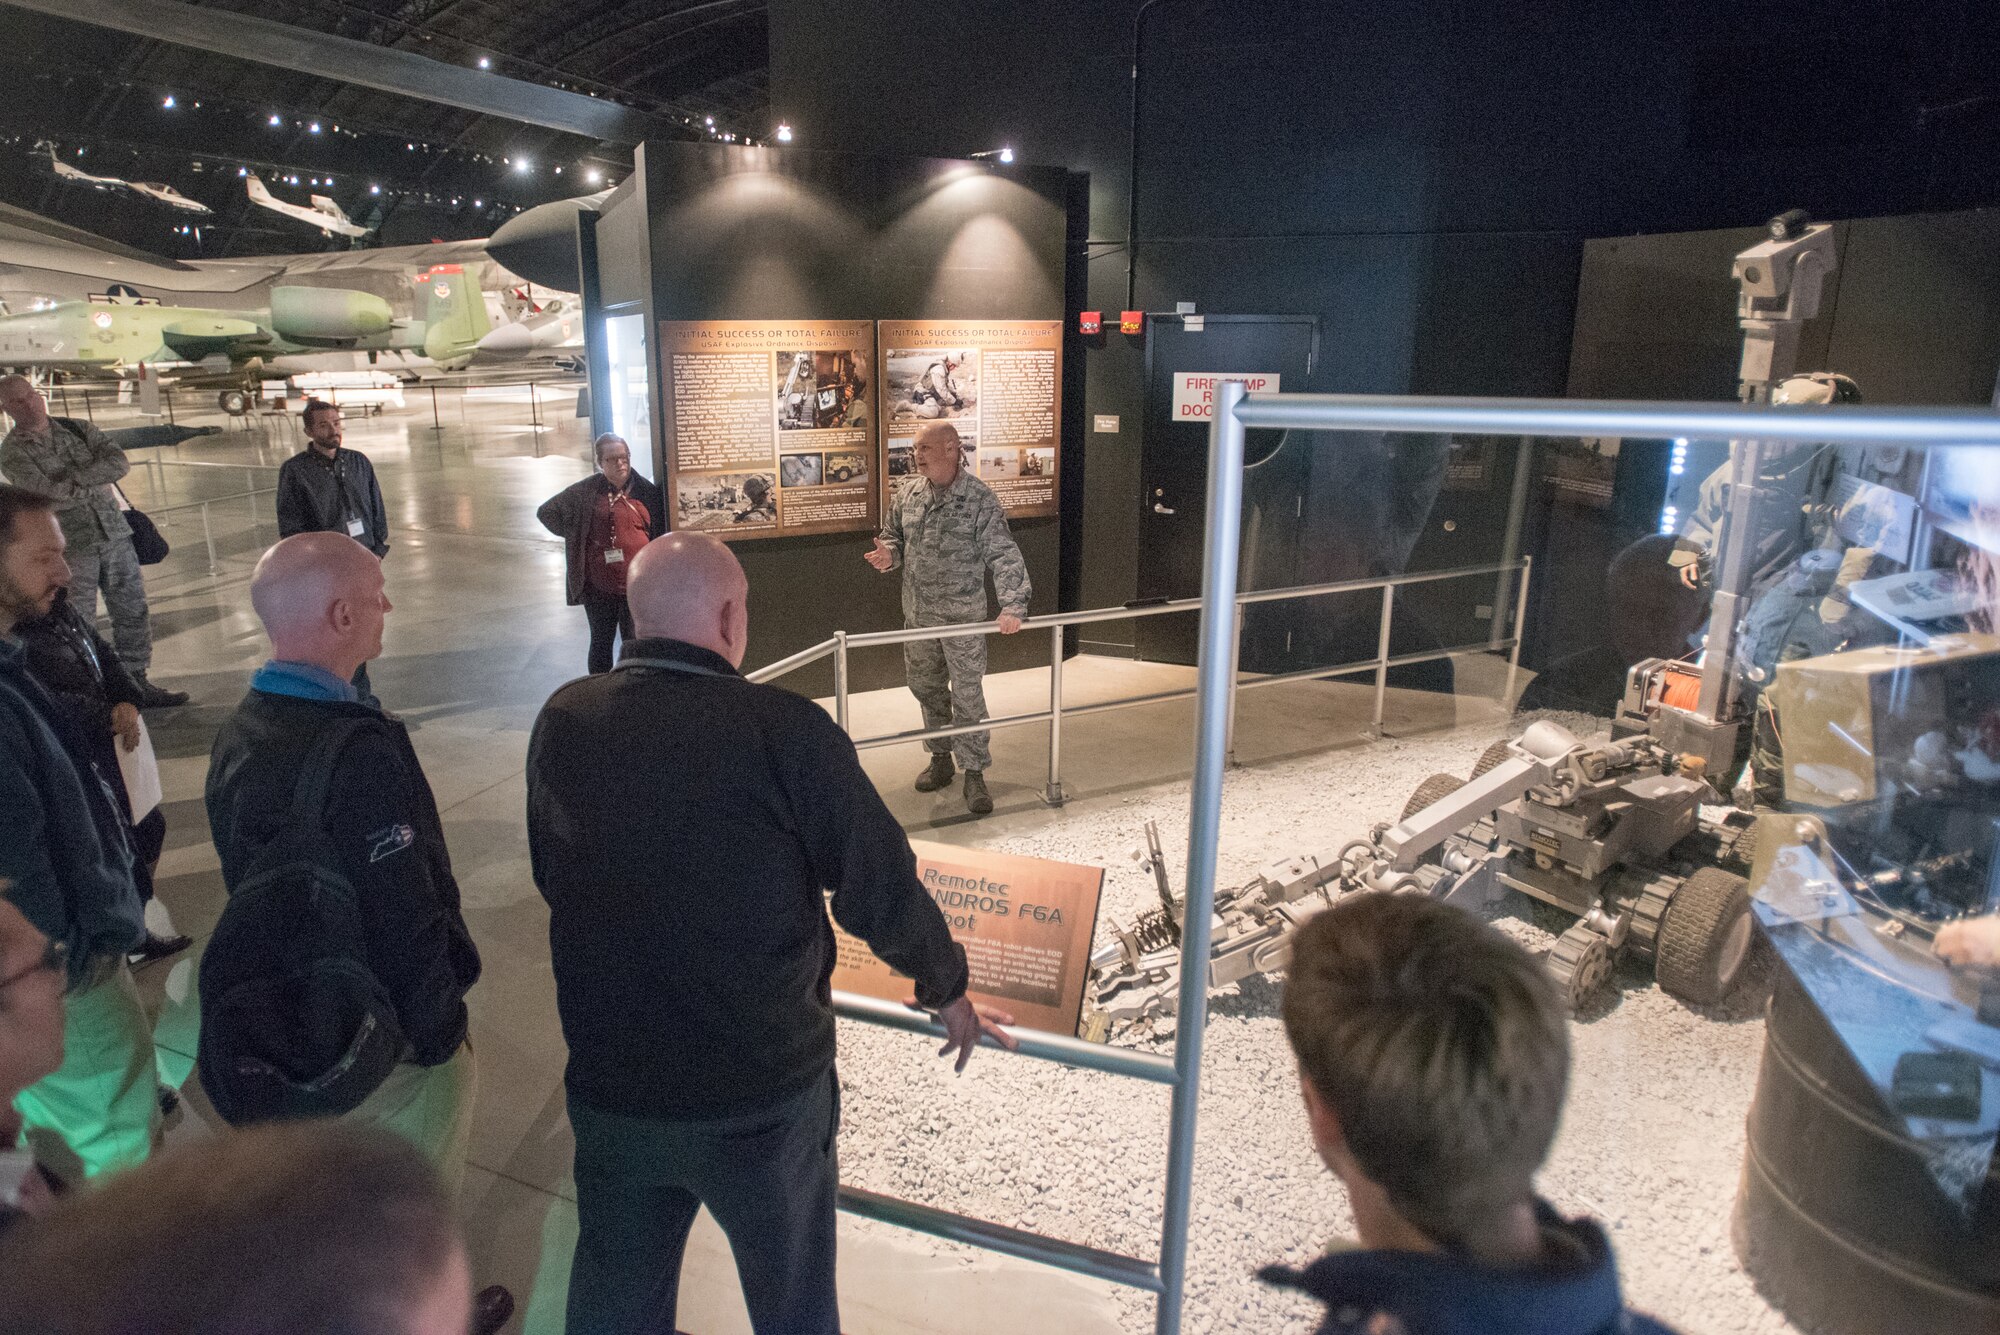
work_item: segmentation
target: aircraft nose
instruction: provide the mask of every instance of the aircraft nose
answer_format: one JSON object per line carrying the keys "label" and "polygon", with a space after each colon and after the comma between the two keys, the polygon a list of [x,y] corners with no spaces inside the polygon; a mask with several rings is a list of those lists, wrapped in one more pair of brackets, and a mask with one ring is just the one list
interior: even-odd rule
{"label": "aircraft nose", "polygon": [[477,346],[480,351],[488,354],[502,356],[522,355],[533,350],[533,334],[520,322],[500,325],[479,338]]}

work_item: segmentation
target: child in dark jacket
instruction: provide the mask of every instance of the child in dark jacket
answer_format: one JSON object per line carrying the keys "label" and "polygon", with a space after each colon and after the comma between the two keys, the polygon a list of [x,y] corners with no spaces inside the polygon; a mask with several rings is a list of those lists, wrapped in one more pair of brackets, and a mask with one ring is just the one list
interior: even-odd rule
{"label": "child in dark jacket", "polygon": [[1535,1196],[1532,1183],[1557,1130],[1569,1066],[1567,1015],[1545,971],[1518,945],[1460,910],[1414,895],[1368,894],[1351,899],[1309,921],[1297,936],[1282,1007],[1311,1131],[1321,1158],[1347,1188],[1363,1250],[1336,1251],[1300,1270],[1271,1266],[1260,1277],[1311,1294],[1329,1305],[1323,1335],[1670,1335],[1665,1327],[1622,1306],[1614,1258],[1602,1229],[1588,1220],[1565,1220]]}

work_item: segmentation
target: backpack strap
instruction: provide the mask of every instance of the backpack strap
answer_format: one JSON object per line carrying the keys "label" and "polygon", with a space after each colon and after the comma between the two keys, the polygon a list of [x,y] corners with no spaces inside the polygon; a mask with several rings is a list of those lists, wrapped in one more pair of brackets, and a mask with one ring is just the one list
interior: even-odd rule
{"label": "backpack strap", "polygon": [[361,718],[345,717],[336,720],[319,735],[303,760],[295,787],[289,820],[302,823],[318,823],[325,809],[340,753],[369,721]]}

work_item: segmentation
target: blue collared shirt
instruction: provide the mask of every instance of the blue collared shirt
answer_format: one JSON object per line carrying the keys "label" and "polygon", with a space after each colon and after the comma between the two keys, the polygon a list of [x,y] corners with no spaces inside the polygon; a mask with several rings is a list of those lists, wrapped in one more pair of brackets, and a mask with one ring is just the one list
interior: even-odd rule
{"label": "blue collared shirt", "polygon": [[351,683],[316,665],[295,661],[274,659],[269,661],[253,675],[251,688],[262,692],[312,700],[358,702],[358,693]]}

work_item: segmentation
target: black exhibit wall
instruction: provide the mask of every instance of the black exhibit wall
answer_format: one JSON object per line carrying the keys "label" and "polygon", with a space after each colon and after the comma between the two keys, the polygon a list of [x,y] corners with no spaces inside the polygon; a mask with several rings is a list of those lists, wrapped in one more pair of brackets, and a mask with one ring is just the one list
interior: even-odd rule
{"label": "black exhibit wall", "polygon": [[[1530,7],[1415,0],[1341,6],[1284,0],[1067,0],[1063,3],[771,0],[772,110],[814,146],[902,154],[966,154],[1012,144],[1022,159],[1088,174],[1089,230],[1072,251],[1084,275],[1076,308],[1115,313],[1128,304],[1158,312],[1190,300],[1206,313],[1318,316],[1321,354],[1309,390],[1535,395],[1564,393],[1586,238],[1756,224],[1789,207],[1844,218],[2000,202],[2000,7],[1989,0],[1806,0],[1661,6],[1630,0],[1557,0]],[[1304,475],[1300,580],[1361,576],[1387,549],[1418,570],[1497,559],[1515,458],[1506,447],[1456,466],[1477,443],[1320,437]],[[1065,458],[1084,495],[1072,552],[1076,605],[1114,604],[1134,596],[1141,515],[1143,343],[1110,323],[1083,344],[1081,424],[1116,416],[1117,432],[1082,431]],[[1305,627],[1316,657],[1353,657],[1345,628]],[[1480,608],[1437,603],[1430,614],[1458,640]],[[1361,490],[1443,477],[1430,494],[1369,499]],[[1369,543],[1339,540],[1361,525],[1417,524]]]}
{"label": "black exhibit wall", "polygon": [[[935,319],[1062,320],[1064,311],[1068,173],[1046,168],[998,172],[988,165],[964,161],[703,144],[649,144],[643,157],[651,225],[655,375],[658,320],[760,319],[825,320]],[[740,542],[733,546],[750,579],[750,666],[776,661],[843,630],[854,633],[901,626],[900,571],[881,575],[863,562],[872,534],[858,532]],[[1059,518],[1012,520],[1034,586],[1030,614],[1053,612],[1060,594]],[[849,687],[859,690],[903,684],[900,649],[887,648],[854,653]],[[1026,635],[990,640],[993,670],[1047,664],[1048,638]],[[832,692],[832,665],[825,661],[784,678],[784,685],[811,695]]]}

